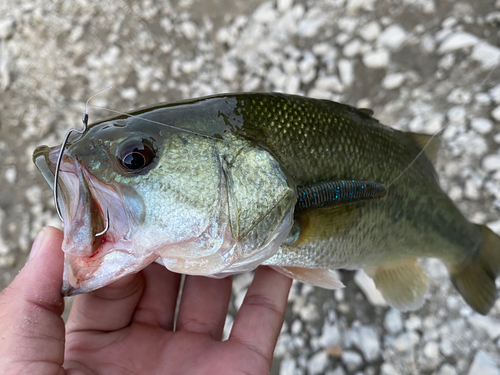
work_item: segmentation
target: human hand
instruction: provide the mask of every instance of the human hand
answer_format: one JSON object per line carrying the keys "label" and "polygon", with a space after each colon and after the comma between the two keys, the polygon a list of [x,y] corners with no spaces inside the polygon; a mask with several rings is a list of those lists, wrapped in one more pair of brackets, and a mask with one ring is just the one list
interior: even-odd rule
{"label": "human hand", "polygon": [[231,293],[232,278],[218,279],[190,276],[186,278],[175,332],[173,328],[176,302],[181,275],[170,272],[160,265],[152,264],[138,274],[128,276],[95,292],[76,296],[65,328],[61,315],[64,309],[64,301],[60,292],[63,272],[62,231],[47,226],[37,238],[33,247],[31,258],[12,283],[0,295],[0,373],[8,375],[25,373],[34,374],[178,374],[269,374],[271,367],[273,353],[283,320],[291,280],[267,267],[259,267],[234,323],[229,339],[221,342],[222,333]]}

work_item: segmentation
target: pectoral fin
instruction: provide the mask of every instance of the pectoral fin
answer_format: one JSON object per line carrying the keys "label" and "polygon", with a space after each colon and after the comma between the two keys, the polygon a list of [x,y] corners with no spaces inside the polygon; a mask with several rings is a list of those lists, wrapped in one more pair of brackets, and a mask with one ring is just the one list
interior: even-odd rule
{"label": "pectoral fin", "polygon": [[317,286],[327,289],[339,289],[344,287],[344,285],[339,279],[336,272],[325,268],[322,269],[316,268],[288,267],[276,266],[270,266],[275,270],[289,277],[299,281],[310,285]]}
{"label": "pectoral fin", "polygon": [[305,212],[295,216],[295,229],[298,233],[293,233],[294,242],[287,240],[289,245],[297,246],[301,244],[313,241],[321,241],[335,236],[339,236],[343,233],[351,228],[356,223],[357,217],[357,204],[351,204],[342,206],[325,208],[320,210],[313,210]]}
{"label": "pectoral fin", "polygon": [[423,269],[417,259],[410,259],[394,263],[388,265],[365,269],[366,273],[372,277],[378,290],[380,291],[389,304],[402,311],[409,311],[418,309],[423,305],[425,295],[427,288],[427,277]]}

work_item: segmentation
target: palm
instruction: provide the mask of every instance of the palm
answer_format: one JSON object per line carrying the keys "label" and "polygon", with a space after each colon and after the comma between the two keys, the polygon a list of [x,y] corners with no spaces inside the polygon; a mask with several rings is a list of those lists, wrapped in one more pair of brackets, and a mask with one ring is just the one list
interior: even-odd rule
{"label": "palm", "polygon": [[[78,369],[84,372],[114,374],[172,373],[187,374],[264,374],[270,371],[273,350],[279,330],[271,328],[281,326],[282,318],[279,305],[284,301],[275,301],[272,295],[261,294],[259,283],[266,283],[266,277],[275,276],[274,272],[268,269],[259,270],[254,284],[250,290],[235,322],[231,335],[227,341],[220,341],[231,290],[231,278],[218,280],[199,277],[187,277],[177,320],[176,331],[172,331],[177,294],[180,276],[169,272],[159,265],[150,265],[143,273],[116,286],[108,287],[94,294],[80,296],[76,298],[67,326],[65,365],[66,369]],[[280,277],[284,288],[289,287],[289,280]]]}

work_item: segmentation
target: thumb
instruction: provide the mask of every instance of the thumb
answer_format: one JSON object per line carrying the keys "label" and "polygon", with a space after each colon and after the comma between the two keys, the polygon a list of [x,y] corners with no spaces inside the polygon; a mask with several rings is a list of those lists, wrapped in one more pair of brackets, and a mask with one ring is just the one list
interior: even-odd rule
{"label": "thumb", "polygon": [[46,227],[38,235],[33,246],[30,259],[14,280],[0,295],[0,373],[21,373],[32,369],[31,373],[58,373],[63,362],[65,330],[61,315],[64,309],[64,301],[60,291],[62,283],[63,265],[63,254],[61,246],[63,236],[61,231],[52,227]]}

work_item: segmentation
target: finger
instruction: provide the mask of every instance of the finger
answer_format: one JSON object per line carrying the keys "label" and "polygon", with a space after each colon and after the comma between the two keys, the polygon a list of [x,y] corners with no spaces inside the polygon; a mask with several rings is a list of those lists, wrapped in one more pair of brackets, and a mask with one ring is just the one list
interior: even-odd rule
{"label": "finger", "polygon": [[91,330],[109,332],[119,330],[129,325],[131,321],[135,309],[140,299],[144,289],[144,278],[141,272],[137,274],[128,275],[117,281],[107,286],[92,292],[76,296],[66,325],[66,329],[68,333]]}
{"label": "finger", "polygon": [[27,369],[30,362],[37,362],[41,372],[46,373],[56,373],[62,364],[64,349],[64,323],[61,317],[64,307],[64,301],[61,292],[63,268],[63,254],[61,246],[63,236],[61,231],[52,227],[46,227],[40,232],[33,246],[30,259],[14,280],[0,295],[0,361],[0,373],[6,368],[15,369],[17,363],[20,373]]}
{"label": "finger", "polygon": [[161,327],[168,330],[173,330],[173,325],[176,305],[181,277],[181,275],[170,271],[158,264],[152,264],[145,268],[143,272],[145,280],[145,288],[137,307],[133,317],[133,321],[145,324]]}
{"label": "finger", "polygon": [[247,293],[234,322],[230,336],[228,341],[236,341],[242,343],[263,357],[268,363],[270,368],[272,361],[273,354],[283,321],[286,309],[287,300],[292,280],[289,278],[267,267],[259,267],[256,272],[254,279]]}
{"label": "finger", "polygon": [[227,277],[223,279],[218,279],[196,276],[187,276],[185,282],[178,316],[176,329],[192,332],[208,334],[215,340],[221,340],[223,329],[231,294],[232,277]]}

